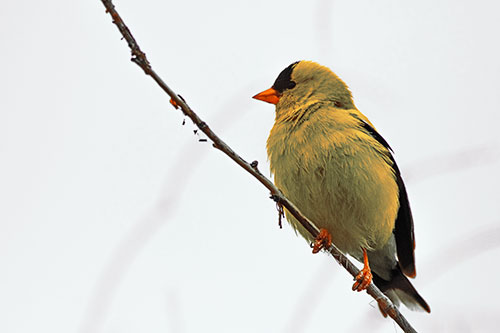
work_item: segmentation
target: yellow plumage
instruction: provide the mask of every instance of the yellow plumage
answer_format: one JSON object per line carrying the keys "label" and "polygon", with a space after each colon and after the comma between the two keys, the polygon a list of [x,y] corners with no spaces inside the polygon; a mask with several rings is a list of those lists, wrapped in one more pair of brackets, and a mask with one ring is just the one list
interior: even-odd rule
{"label": "yellow plumage", "polygon": [[[373,281],[396,303],[402,302],[412,308],[420,308],[430,313],[430,308],[405,276],[415,277],[414,243],[413,220],[405,187],[398,168],[388,145],[365,116],[355,107],[349,90],[343,81],[327,68],[310,61],[301,61],[292,64],[282,71],[271,88],[253,97],[276,105],[276,119],[267,142],[267,149],[275,184],[317,227],[330,234],[335,245],[341,250],[364,262],[364,267],[357,276],[353,289],[360,291],[366,288],[373,274]],[[312,237],[292,215],[285,211],[287,219],[297,232],[309,241],[313,241]]]}
{"label": "yellow plumage", "polygon": [[[379,249],[386,244],[392,232],[398,208],[398,189],[389,158],[379,153],[387,150],[359,126],[359,119],[364,117],[357,109],[339,109],[322,105],[313,99],[309,105],[283,109],[277,108],[275,123],[267,142],[268,154],[275,183],[292,202],[320,228],[325,228],[331,233],[333,241],[341,250],[361,258],[361,246],[370,251]],[[287,212],[287,219],[302,236],[311,241],[311,235]]]}

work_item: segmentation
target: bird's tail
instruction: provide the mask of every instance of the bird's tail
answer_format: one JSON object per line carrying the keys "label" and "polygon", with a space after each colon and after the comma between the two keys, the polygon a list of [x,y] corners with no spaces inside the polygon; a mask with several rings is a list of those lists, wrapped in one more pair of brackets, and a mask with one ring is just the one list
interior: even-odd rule
{"label": "bird's tail", "polygon": [[402,272],[398,265],[391,271],[391,277],[389,281],[383,279],[373,272],[373,281],[378,288],[387,296],[390,298],[393,303],[397,306],[401,303],[413,310],[425,311],[430,313],[430,307],[417,291],[408,279]]}

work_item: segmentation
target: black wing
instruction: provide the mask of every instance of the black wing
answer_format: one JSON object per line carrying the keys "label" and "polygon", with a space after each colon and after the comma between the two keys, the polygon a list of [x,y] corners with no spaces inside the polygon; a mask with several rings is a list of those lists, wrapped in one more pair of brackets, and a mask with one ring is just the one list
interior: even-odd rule
{"label": "black wing", "polygon": [[404,274],[410,277],[415,277],[416,275],[414,252],[415,247],[414,228],[411,210],[405,186],[398,167],[394,158],[391,153],[392,149],[386,141],[374,128],[364,121],[360,120],[363,128],[375,139],[388,150],[388,154],[391,160],[399,191],[399,208],[395,223],[395,227],[393,231],[396,240],[397,254],[399,261],[400,268]]}

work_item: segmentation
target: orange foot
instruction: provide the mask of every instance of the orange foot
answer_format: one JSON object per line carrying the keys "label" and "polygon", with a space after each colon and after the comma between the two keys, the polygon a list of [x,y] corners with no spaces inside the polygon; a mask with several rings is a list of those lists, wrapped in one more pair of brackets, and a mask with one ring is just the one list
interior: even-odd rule
{"label": "orange foot", "polygon": [[321,249],[330,247],[332,243],[332,239],[330,234],[326,229],[322,228],[321,228],[319,233],[312,245],[313,248],[312,253],[318,253]]}
{"label": "orange foot", "polygon": [[353,285],[352,290],[355,291],[355,290],[359,292],[360,291],[364,290],[368,287],[372,280],[372,274],[369,266],[367,254],[366,250],[363,248],[364,267],[363,268],[358,274],[355,279],[356,281]]}

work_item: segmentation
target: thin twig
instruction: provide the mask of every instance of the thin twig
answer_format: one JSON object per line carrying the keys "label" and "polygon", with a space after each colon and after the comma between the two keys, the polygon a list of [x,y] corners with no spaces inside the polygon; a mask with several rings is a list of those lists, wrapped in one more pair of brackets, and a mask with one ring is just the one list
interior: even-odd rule
{"label": "thin twig", "polygon": [[[289,201],[275,185],[259,171],[257,167],[250,164],[243,159],[215,134],[205,122],[188,106],[186,102],[170,89],[167,85],[156,73],[152,68],[145,54],[140,48],[130,31],[116,10],[111,0],[101,0],[123,37],[127,42],[132,54],[132,61],[142,68],[146,74],[152,77],[155,81],[171,98],[181,109],[205,135],[212,140],[213,146],[223,152],[244,169],[252,175],[270,191],[272,199],[289,211],[314,238],[318,236],[319,230],[310,220],[305,217],[293,203]],[[402,328],[404,332],[416,332],[406,319],[386,296],[371,282],[366,292],[373,297],[378,303],[381,308]],[[341,253],[333,244],[327,250],[336,260],[341,265],[354,277],[356,276],[359,271],[346,256]]]}

